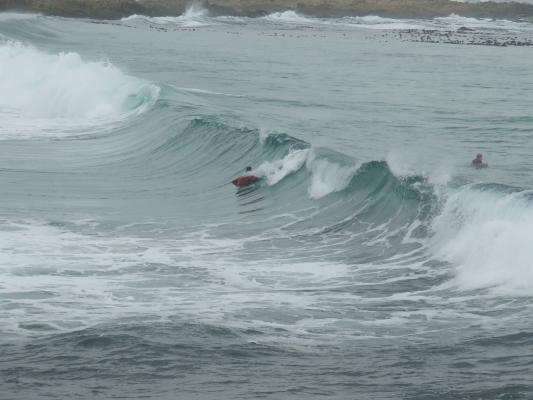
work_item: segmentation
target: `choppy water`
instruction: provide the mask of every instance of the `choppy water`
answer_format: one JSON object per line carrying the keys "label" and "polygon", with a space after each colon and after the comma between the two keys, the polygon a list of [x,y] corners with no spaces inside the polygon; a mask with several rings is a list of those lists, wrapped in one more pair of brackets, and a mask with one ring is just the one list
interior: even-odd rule
{"label": "choppy water", "polygon": [[[266,399],[529,399],[533,397],[533,264],[532,91],[533,49],[517,47],[454,46],[383,39],[378,32],[391,29],[458,29],[464,26],[490,34],[533,35],[533,25],[523,22],[476,20],[454,16],[429,21],[391,20],[373,17],[318,21],[289,12],[258,19],[211,17],[198,10],[181,17],[152,19],[136,16],[115,23],[3,13],[0,21],[0,399],[55,398]],[[229,182],[251,164],[263,178],[258,186],[238,191]],[[473,171],[468,164],[477,152],[483,152],[490,168]]]}

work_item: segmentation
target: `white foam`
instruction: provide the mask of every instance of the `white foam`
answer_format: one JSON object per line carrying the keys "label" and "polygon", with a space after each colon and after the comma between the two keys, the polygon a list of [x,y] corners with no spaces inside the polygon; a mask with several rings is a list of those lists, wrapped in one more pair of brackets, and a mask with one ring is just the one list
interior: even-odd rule
{"label": "white foam", "polygon": [[293,151],[283,158],[272,162],[265,162],[258,167],[257,171],[260,176],[266,177],[268,185],[273,185],[279,182],[287,176],[292,173],[299,170],[305,163],[308,155],[308,149],[302,149]]}
{"label": "white foam", "polygon": [[192,4],[180,18],[182,22],[183,26],[197,26],[210,25],[206,22],[206,18],[208,15],[208,11],[202,7],[202,6],[195,2],[192,3]]}
{"label": "white foam", "polygon": [[271,22],[290,24],[316,24],[321,22],[321,20],[316,18],[311,18],[305,17],[292,10],[288,10],[283,12],[276,12],[261,18],[264,20]]}
{"label": "white foam", "polygon": [[395,176],[399,177],[404,176],[402,177],[410,176],[418,174],[417,173],[416,169],[418,165],[418,161],[413,160],[413,158],[408,158],[403,156],[399,153],[395,151],[390,151],[385,158],[388,166],[391,171]]}
{"label": "white foam", "polygon": [[424,29],[424,25],[411,20],[406,20],[386,18],[375,16],[349,17],[337,18],[318,18],[303,16],[294,11],[291,10],[287,11],[274,13],[261,18],[265,21],[276,24],[297,26],[316,27],[346,28],[363,29],[395,30],[400,29]]}
{"label": "white foam", "polygon": [[198,94],[221,96],[232,97],[245,97],[242,95],[219,92],[210,90],[197,88],[182,87],[178,87],[172,86],[177,90]]}
{"label": "white foam", "polygon": [[533,30],[533,24],[526,22],[516,22],[505,20],[479,19],[459,16],[453,14],[447,17],[440,17],[432,19],[400,19],[386,18],[375,15],[337,18],[319,18],[302,15],[293,10],[272,13],[264,17],[256,18],[232,17],[228,16],[210,17],[207,11],[198,5],[194,4],[182,15],[177,17],[149,17],[141,15],[134,15],[122,19],[123,22],[137,22],[180,27],[197,27],[228,24],[253,24],[261,22],[276,26],[303,29],[339,29],[344,30],[348,29],[395,30],[405,30],[412,29],[417,30],[426,29],[443,31],[456,30],[462,27],[487,30],[529,31]]}
{"label": "white foam", "polygon": [[122,22],[127,22],[139,20],[148,20],[150,17],[142,15],[136,14],[132,14],[131,16],[125,17],[120,20]]}
{"label": "white foam", "polygon": [[[292,262],[270,257],[244,261],[235,256],[242,250],[243,240],[217,239],[209,236],[204,228],[171,238],[144,238],[124,236],[83,233],[86,228],[93,232],[91,223],[79,223],[74,231],[36,221],[4,221],[0,224],[0,295],[15,307],[6,312],[0,312],[3,324],[0,330],[2,334],[20,335],[29,334],[21,325],[40,323],[62,330],[77,329],[131,316],[164,318],[177,313],[191,321],[217,321],[232,313],[239,315],[251,308],[272,310],[289,307],[300,313],[317,302],[321,296],[310,293],[308,289],[342,286],[351,269],[348,265],[329,262]],[[255,322],[238,317],[232,324],[244,325]]]}
{"label": "white foam", "polygon": [[400,20],[384,18],[377,16],[352,17],[336,18],[319,18],[303,16],[292,10],[273,13],[261,18],[265,21],[272,23],[284,25],[314,27],[353,28],[388,29],[405,29],[415,27],[411,24],[407,24]]}
{"label": "white foam", "polygon": [[393,175],[397,177],[409,177],[418,175],[426,178],[428,183],[432,185],[433,190],[440,194],[445,192],[448,184],[452,178],[453,174],[452,173],[451,161],[444,158],[439,161],[448,162],[434,166],[428,171],[421,169],[421,165],[420,160],[414,158],[408,155],[404,155],[396,151],[390,151],[385,158],[388,166]]}
{"label": "white foam", "polygon": [[[77,232],[36,221],[4,221],[0,224],[0,293],[5,301],[12,301],[17,307],[16,312],[0,313],[0,317],[4,323],[0,331],[12,333],[19,332],[18,324],[41,322],[60,328],[84,327],[129,315],[152,315],[155,309],[161,317],[172,313],[181,297],[173,291],[178,285],[187,297],[182,311],[197,315],[198,311],[211,309],[210,300],[193,302],[194,294],[188,294],[188,287],[209,282],[209,278],[203,268],[211,263],[208,255],[218,251],[218,257],[226,252],[232,252],[242,243],[225,240],[218,241],[203,237],[202,232],[196,232],[181,240],[155,240],[124,236],[104,236]],[[191,273],[201,275],[198,280],[190,280],[187,272],[177,281],[169,282],[173,275],[157,272],[159,266],[168,271],[191,268]],[[146,266],[151,266],[148,272],[143,271]],[[80,228],[86,227],[91,224],[81,224]],[[139,287],[139,281],[146,282]]]}
{"label": "white foam", "polygon": [[2,12],[1,14],[0,12],[0,22],[14,21],[27,20],[31,20],[41,17],[43,16],[39,14],[29,13],[5,12]]}
{"label": "white foam", "polygon": [[358,167],[354,165],[350,166],[343,165],[332,162],[324,158],[317,158],[313,151],[309,156],[306,164],[307,168],[311,173],[311,180],[308,192],[311,199],[319,199],[332,193],[340,191],[346,188]]}
{"label": "white foam", "polygon": [[146,23],[151,23],[161,25],[173,25],[181,27],[199,27],[211,25],[213,24],[213,19],[208,19],[208,11],[194,2],[186,11],[185,13],[180,16],[174,17],[170,16],[162,17],[151,17],[135,14],[121,19],[122,22],[134,22],[138,21]]}
{"label": "white foam", "polygon": [[465,188],[448,197],[441,215],[435,219],[433,226],[434,231],[433,246],[439,256],[453,263],[456,267],[455,284],[464,289],[491,288],[493,292],[517,295],[531,295],[533,288],[533,246],[531,246],[531,232],[533,232],[533,206],[524,193],[505,194],[494,191],[484,191],[473,188]]}
{"label": "white foam", "polygon": [[90,62],[84,61],[78,53],[47,54],[32,47],[16,42],[8,42],[0,45],[0,112],[3,122],[0,128],[0,138],[13,137],[18,138],[43,134],[57,133],[63,126],[67,131],[80,125],[87,126],[109,123],[143,111],[152,106],[159,94],[159,88],[152,84],[126,75],[110,63],[104,61]]}
{"label": "white foam", "polygon": [[[367,328],[361,325],[384,325],[388,335],[399,335],[406,324],[417,324],[421,319],[455,323],[459,314],[460,321],[470,310],[462,310],[463,298],[445,298],[431,296],[430,292],[398,293],[392,296],[409,300],[422,299],[419,310],[399,308],[388,312],[372,312],[384,298],[361,297],[357,290],[338,290],[347,286],[377,284],[411,278],[403,273],[405,266],[397,266],[400,273],[389,275],[392,265],[368,265],[354,266],[319,258],[288,258],[286,251],[253,252],[251,244],[265,237],[230,238],[218,239],[209,235],[209,227],[198,227],[178,233],[155,237],[119,235],[133,231],[131,227],[107,232],[100,229],[98,224],[85,221],[76,223],[72,229],[35,221],[4,221],[0,222],[0,296],[12,306],[0,312],[0,334],[20,337],[43,334],[24,327],[39,323],[61,332],[109,322],[120,323],[121,319],[136,320],[179,318],[195,323],[223,323],[229,327],[261,329],[280,328],[299,343],[303,334],[316,341],[335,340],[351,334],[359,327],[361,335],[383,336],[384,332]],[[365,309],[365,319],[352,307],[356,303],[359,310],[370,304],[372,309]],[[262,336],[261,341],[280,340],[279,334]],[[393,299],[385,297],[387,304]],[[240,257],[246,247],[245,257]]]}
{"label": "white foam", "polygon": [[362,17],[345,17],[338,21],[339,24],[361,28],[377,30],[394,30],[417,29],[423,29],[427,27],[422,20],[393,19],[376,16],[364,16]]}
{"label": "white foam", "polygon": [[262,128],[260,129],[259,130],[259,140],[262,146],[263,145],[264,145],[269,136],[273,133],[269,130]]}
{"label": "white foam", "polygon": [[438,17],[434,19],[437,28],[444,28],[448,30],[456,30],[462,27],[466,27],[471,29],[490,30],[521,31],[529,31],[533,30],[533,24],[526,22],[518,22],[507,20],[498,20],[486,18],[480,18],[464,17],[453,14],[447,17]]}

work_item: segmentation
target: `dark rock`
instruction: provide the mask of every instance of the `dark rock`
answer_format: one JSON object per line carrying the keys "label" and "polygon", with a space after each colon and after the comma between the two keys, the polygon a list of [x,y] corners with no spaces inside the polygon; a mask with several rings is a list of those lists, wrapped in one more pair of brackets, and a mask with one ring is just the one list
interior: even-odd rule
{"label": "dark rock", "polygon": [[[533,17],[533,5],[514,2],[497,3],[493,2],[467,3],[448,0],[204,0],[199,2],[214,15],[236,15],[253,17],[286,10],[294,10],[310,16],[327,17],[379,15],[384,17],[401,18],[430,18],[455,14],[467,17],[516,19]],[[54,15],[76,17],[87,17],[99,19],[116,19],[135,14],[141,14],[149,16],[180,16],[190,4],[191,0],[0,0],[0,11],[14,10],[35,12]]]}

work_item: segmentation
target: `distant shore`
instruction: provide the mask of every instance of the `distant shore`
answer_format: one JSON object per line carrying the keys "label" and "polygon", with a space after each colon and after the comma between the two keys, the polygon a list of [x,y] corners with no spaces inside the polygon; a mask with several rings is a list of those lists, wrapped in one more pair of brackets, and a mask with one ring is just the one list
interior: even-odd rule
{"label": "distant shore", "polygon": [[[291,10],[310,16],[319,17],[332,17],[378,15],[382,17],[399,18],[431,18],[456,14],[467,17],[520,20],[518,19],[533,19],[533,5],[513,2],[507,3],[484,2],[480,3],[467,3],[445,0],[206,0],[196,3],[207,10],[213,15],[229,15],[254,17],[282,11]],[[85,18],[106,19],[117,19],[136,14],[151,16],[177,16],[183,14],[191,5],[191,0],[0,0],[0,11],[15,11],[34,12],[50,15]]]}

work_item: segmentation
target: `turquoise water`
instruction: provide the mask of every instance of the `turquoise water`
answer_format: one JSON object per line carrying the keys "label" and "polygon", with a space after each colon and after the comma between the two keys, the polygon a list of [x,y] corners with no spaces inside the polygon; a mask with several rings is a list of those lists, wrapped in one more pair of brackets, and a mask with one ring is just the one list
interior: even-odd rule
{"label": "turquoise water", "polygon": [[[199,10],[177,18],[153,19],[138,16],[118,21],[95,21],[13,14],[0,14],[0,292],[0,398],[92,398],[217,399],[221,398],[456,399],[531,399],[533,251],[529,243],[533,225],[531,141],[531,78],[533,54],[528,47],[463,46],[402,41],[395,32],[399,29],[458,30],[463,25],[487,36],[516,35],[526,39],[533,35],[533,24],[451,17],[432,20],[390,20],[376,17],[316,20],[289,12],[256,19],[208,16]],[[258,185],[240,191],[228,183],[250,164],[262,179]],[[477,152],[482,152],[490,168],[475,171],[469,164]]]}

